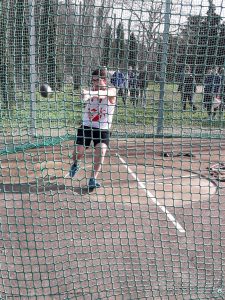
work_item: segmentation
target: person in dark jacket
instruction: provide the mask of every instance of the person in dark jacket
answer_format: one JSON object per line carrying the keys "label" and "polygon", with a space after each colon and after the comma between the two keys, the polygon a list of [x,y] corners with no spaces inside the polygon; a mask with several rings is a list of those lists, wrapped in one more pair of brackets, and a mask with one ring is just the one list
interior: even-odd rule
{"label": "person in dark jacket", "polygon": [[135,107],[137,106],[138,102],[139,93],[138,82],[138,74],[136,70],[133,70],[131,73],[130,71],[129,82],[130,98],[131,102],[134,106]]}
{"label": "person in dark jacket", "polygon": [[140,97],[142,102],[142,106],[145,107],[146,107],[146,90],[148,85],[147,76],[147,70],[143,70],[139,72],[138,79],[138,85],[140,92]]}
{"label": "person in dark jacket", "polygon": [[219,71],[220,76],[221,78],[220,93],[221,105],[219,107],[220,112],[223,112],[224,111],[225,99],[225,70],[224,68],[220,68]]}
{"label": "person in dark jacket", "polygon": [[192,73],[191,74],[191,70],[190,66],[188,66],[185,68],[185,72],[181,80],[181,83],[179,84],[178,91],[182,92],[181,93],[181,97],[182,105],[183,110],[186,110],[187,102],[188,101],[193,111],[196,111],[197,109],[193,102],[193,98],[196,91],[196,84],[195,79]]}
{"label": "person in dark jacket", "polygon": [[205,107],[207,110],[208,116],[212,116],[212,112],[214,116],[216,112],[212,111],[212,107],[214,98],[215,97],[220,95],[221,79],[221,77],[218,73],[217,70],[209,70],[204,80],[204,94],[203,103]]}
{"label": "person in dark jacket", "polygon": [[124,73],[122,71],[118,70],[119,71],[115,71],[111,78],[111,83],[118,91],[118,96],[121,96],[124,104],[126,104],[126,79]]}

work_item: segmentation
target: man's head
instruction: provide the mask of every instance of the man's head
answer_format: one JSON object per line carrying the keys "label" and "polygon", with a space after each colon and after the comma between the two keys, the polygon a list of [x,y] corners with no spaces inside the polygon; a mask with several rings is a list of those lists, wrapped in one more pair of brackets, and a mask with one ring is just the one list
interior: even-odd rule
{"label": "man's head", "polygon": [[107,85],[107,71],[104,67],[104,69],[97,69],[92,72],[92,83],[94,90],[103,89],[105,89]]}

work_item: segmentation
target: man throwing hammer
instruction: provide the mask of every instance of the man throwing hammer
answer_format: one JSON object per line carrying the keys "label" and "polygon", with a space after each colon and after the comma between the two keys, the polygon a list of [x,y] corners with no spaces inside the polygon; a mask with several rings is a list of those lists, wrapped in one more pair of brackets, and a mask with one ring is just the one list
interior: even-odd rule
{"label": "man throwing hammer", "polygon": [[116,102],[116,88],[108,88],[107,83],[107,73],[106,69],[97,69],[92,72],[92,88],[89,90],[84,90],[82,93],[82,99],[86,102],[81,125],[77,132],[76,147],[73,154],[73,163],[69,172],[70,177],[74,177],[79,169],[79,161],[84,155],[86,150],[90,145],[92,141],[94,145],[94,165],[88,185],[89,189],[92,189],[101,187],[100,183],[97,182],[97,178],[101,169],[109,144],[110,134],[110,130],[112,123]]}

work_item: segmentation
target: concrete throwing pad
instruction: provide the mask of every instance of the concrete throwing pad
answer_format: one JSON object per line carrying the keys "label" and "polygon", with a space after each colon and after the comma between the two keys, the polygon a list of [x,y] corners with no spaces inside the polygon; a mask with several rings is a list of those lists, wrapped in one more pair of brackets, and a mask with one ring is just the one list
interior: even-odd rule
{"label": "concrete throwing pad", "polygon": [[215,193],[217,188],[215,184],[206,178],[201,177],[197,174],[182,170],[173,168],[152,167],[148,167],[141,165],[129,165],[129,172],[126,166],[118,163],[109,165],[106,163],[99,177],[102,187],[91,192],[87,188],[87,183],[90,176],[91,168],[91,164],[85,164],[81,169],[74,179],[67,177],[69,168],[69,164],[48,161],[50,162],[35,165],[35,169],[38,173],[40,177],[48,175],[55,176],[56,183],[67,186],[68,188],[72,187],[79,195],[90,195],[90,199],[109,202],[123,202],[149,204],[149,200],[156,198],[160,205],[180,207],[186,205],[190,205],[194,201],[207,201],[209,197]]}
{"label": "concrete throwing pad", "polygon": [[148,168],[148,174],[144,173],[143,166],[139,166],[135,172],[136,166],[130,166],[130,170],[134,170],[133,175],[137,177],[136,179],[130,174],[127,179],[122,181],[115,178],[111,181],[102,181],[103,187],[94,191],[91,197],[96,198],[100,201],[118,201],[134,203],[149,204],[149,200],[156,198],[160,205],[182,207],[186,205],[191,205],[191,202],[196,201],[205,201],[209,199],[211,195],[215,194],[217,188],[214,183],[205,178],[202,178],[197,174],[179,170],[164,169],[164,176],[161,176],[161,168],[157,167],[153,168]]}
{"label": "concrete throwing pad", "polygon": [[7,188],[2,187],[1,190],[16,191],[15,185],[23,184],[27,184],[27,187],[22,190],[29,192],[30,184],[39,191],[47,191],[42,187],[48,184],[48,190],[55,189],[55,185],[60,185],[70,189],[71,187],[79,195],[89,195],[90,199],[109,202],[124,202],[146,204],[156,201],[161,205],[179,207],[190,205],[194,201],[205,201],[216,192],[217,187],[212,181],[202,177],[198,174],[171,167],[151,166],[127,163],[124,159],[118,156],[112,157],[107,157],[102,171],[99,177],[99,181],[102,185],[102,188],[90,192],[87,188],[87,184],[90,174],[92,165],[89,158],[87,163],[81,167],[81,169],[74,179],[69,178],[68,173],[70,166],[69,161],[45,161],[34,163],[25,160],[17,161],[16,165],[11,162],[4,162],[1,164],[2,170],[1,186],[7,185]]}
{"label": "concrete throwing pad", "polygon": [[[204,155],[198,148],[199,156],[174,159],[170,157],[162,159],[158,151],[151,151],[151,145],[156,146],[149,143],[144,152],[134,152],[133,147],[127,153],[125,146],[118,146],[107,156],[99,178],[102,187],[91,192],[86,188],[92,167],[92,155],[91,150],[85,157],[85,161],[75,179],[69,178],[68,173],[70,166],[69,155],[61,149],[48,148],[19,154],[9,155],[1,161],[0,191],[0,203],[2,238],[0,242],[0,256],[2,277],[0,281],[1,295],[29,300],[34,296],[43,299],[94,299],[115,298],[115,290],[119,299],[156,299],[159,295],[165,299],[167,290],[182,296],[180,291],[191,291],[192,295],[186,295],[187,299],[195,297],[194,292],[197,286],[206,286],[213,292],[215,282],[223,280],[221,267],[223,263],[221,237],[217,231],[223,232],[222,222],[218,223],[224,208],[224,201],[212,196],[217,191],[214,182],[209,180],[208,164],[212,162],[212,157],[208,155],[208,148]],[[213,299],[213,294],[206,291],[200,299]],[[218,161],[218,156],[214,156],[214,162]],[[142,145],[137,149],[143,149]]]}
{"label": "concrete throwing pad", "polygon": [[1,165],[2,178],[0,180],[1,183],[6,184],[22,184],[32,182],[42,178],[49,177],[64,177],[68,172],[69,167],[70,167],[69,163],[64,162],[60,161],[45,161],[38,163],[31,163],[30,161],[22,160],[15,163],[14,161],[2,162]]}

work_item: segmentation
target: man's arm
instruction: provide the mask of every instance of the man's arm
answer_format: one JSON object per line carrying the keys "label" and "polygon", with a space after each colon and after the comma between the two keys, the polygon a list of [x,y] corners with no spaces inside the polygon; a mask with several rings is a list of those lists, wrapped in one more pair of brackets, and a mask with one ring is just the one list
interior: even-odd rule
{"label": "man's arm", "polygon": [[90,90],[83,90],[82,93],[83,100],[86,101],[94,96],[98,96],[99,98],[104,97],[108,97],[110,102],[110,103],[114,104],[116,101],[116,89],[114,87],[103,90],[94,91]]}

